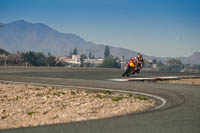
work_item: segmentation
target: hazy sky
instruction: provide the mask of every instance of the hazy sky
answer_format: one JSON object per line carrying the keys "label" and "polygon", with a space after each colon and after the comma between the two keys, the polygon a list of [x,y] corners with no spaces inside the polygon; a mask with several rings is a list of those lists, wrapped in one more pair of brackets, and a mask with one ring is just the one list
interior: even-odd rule
{"label": "hazy sky", "polygon": [[88,41],[91,41],[97,44],[106,44],[112,46],[128,48],[135,51],[140,51],[140,52],[148,55],[177,57],[180,56],[188,56],[197,51],[200,51],[200,0],[0,0],[0,23],[8,23],[16,20],[23,19],[29,22],[38,23],[44,23],[61,32],[68,33],[74,33],[79,35]]}

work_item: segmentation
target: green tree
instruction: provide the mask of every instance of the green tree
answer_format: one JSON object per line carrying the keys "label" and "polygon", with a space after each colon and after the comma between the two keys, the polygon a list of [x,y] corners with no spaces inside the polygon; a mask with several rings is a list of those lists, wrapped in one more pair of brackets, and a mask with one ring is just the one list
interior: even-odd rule
{"label": "green tree", "polygon": [[56,62],[56,57],[50,54],[52,53],[49,52],[47,57],[46,60],[49,66],[55,66]]}
{"label": "green tree", "polygon": [[34,52],[30,51],[29,52],[23,53],[22,52],[22,56],[25,62],[28,62],[32,64],[32,63],[34,59]]}
{"label": "green tree", "polygon": [[164,63],[163,65],[162,61],[158,61],[157,64],[158,69],[159,68],[164,67]]}
{"label": "green tree", "polygon": [[87,56],[85,54],[81,54],[80,58],[87,59]]}
{"label": "green tree", "polygon": [[51,52],[48,52],[47,56],[51,56]]}
{"label": "green tree", "polygon": [[29,62],[30,63],[34,66],[45,66],[47,64],[46,59],[46,57],[43,53],[39,52],[34,52],[31,51],[27,52],[22,54],[22,55],[25,62]]}
{"label": "green tree", "polygon": [[166,64],[164,71],[171,72],[180,72],[184,67],[184,66],[180,60],[178,59],[171,59],[166,62],[167,66]]}
{"label": "green tree", "polygon": [[100,67],[107,68],[120,68],[120,63],[118,59],[119,58],[108,57],[106,58],[105,58],[103,62],[100,66]]}
{"label": "green tree", "polygon": [[92,55],[91,59],[95,59],[95,55]]}
{"label": "green tree", "polygon": [[110,50],[108,46],[106,46],[104,52],[104,58],[106,58],[110,56]]}
{"label": "green tree", "polygon": [[90,51],[89,55],[89,59],[92,59],[92,53]]}
{"label": "green tree", "polygon": [[84,58],[82,54],[80,57],[80,64],[81,62],[80,67],[82,67],[84,66]]}
{"label": "green tree", "polygon": [[81,61],[80,67],[83,67],[84,65],[84,59],[87,59],[87,56],[85,54],[81,54],[80,59],[80,63]]}
{"label": "green tree", "polygon": [[78,51],[76,47],[75,47],[72,54],[74,55],[78,55]]}
{"label": "green tree", "polygon": [[157,64],[156,64],[159,71],[164,71],[165,67],[165,65],[161,62],[163,61],[158,61]]}
{"label": "green tree", "polygon": [[39,52],[37,53],[35,53],[35,55],[33,63],[34,66],[43,66],[47,65],[46,58],[46,57],[43,53]]}
{"label": "green tree", "polygon": [[70,48],[70,50],[69,57],[72,58],[73,53],[72,52]]}
{"label": "green tree", "polygon": [[167,61],[167,65],[172,66],[178,66],[182,65],[182,62],[178,59],[173,59],[175,58],[171,59]]}
{"label": "green tree", "polygon": [[152,63],[155,64],[157,64],[157,60],[155,59],[153,59]]}

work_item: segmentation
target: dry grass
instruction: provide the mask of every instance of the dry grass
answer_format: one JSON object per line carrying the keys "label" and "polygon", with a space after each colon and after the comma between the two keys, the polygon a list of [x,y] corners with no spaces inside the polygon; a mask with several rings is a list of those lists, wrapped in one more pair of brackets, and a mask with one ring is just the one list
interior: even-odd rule
{"label": "dry grass", "polygon": [[14,128],[32,126],[48,124],[56,123],[60,123],[85,120],[92,119],[96,119],[108,117],[121,115],[143,110],[151,107],[155,105],[155,101],[151,99],[147,98],[138,97],[131,94],[112,93],[108,91],[100,92],[94,92],[82,90],[70,89],[67,88],[63,89],[58,89],[54,87],[45,86],[41,87],[28,85],[17,84],[13,84],[1,83],[0,86],[0,129]]}

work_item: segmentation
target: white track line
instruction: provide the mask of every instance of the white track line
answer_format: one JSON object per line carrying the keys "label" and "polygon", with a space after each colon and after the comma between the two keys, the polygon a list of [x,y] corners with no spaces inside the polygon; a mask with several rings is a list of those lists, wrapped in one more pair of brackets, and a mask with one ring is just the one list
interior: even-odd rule
{"label": "white track line", "polygon": [[164,77],[153,77],[157,80],[176,80],[181,79],[179,77],[171,76],[166,76]]}
{"label": "white track line", "polygon": [[152,94],[137,92],[123,90],[111,89],[100,88],[90,87],[74,86],[59,85],[51,84],[38,83],[22,82],[14,81],[0,80],[0,82],[6,82],[10,83],[23,84],[35,85],[39,86],[37,85],[46,86],[51,86],[60,87],[64,88],[63,87],[76,89],[80,89],[95,90],[99,90],[104,91],[108,90],[106,91],[117,92],[126,93],[130,93],[138,95],[142,95],[154,98],[161,101],[161,104],[160,105],[153,108],[152,110],[154,110],[162,108],[167,102],[167,100],[163,98]]}
{"label": "white track line", "polygon": [[127,79],[109,79],[108,80],[113,81],[124,82],[129,80]]}
{"label": "white track line", "polygon": [[165,76],[161,77],[157,77],[143,78],[136,78],[138,77],[132,78],[128,78],[114,79],[109,79],[107,80],[114,81],[124,82],[129,81],[151,81],[166,80],[174,80],[185,79],[196,78],[200,78],[200,76]]}

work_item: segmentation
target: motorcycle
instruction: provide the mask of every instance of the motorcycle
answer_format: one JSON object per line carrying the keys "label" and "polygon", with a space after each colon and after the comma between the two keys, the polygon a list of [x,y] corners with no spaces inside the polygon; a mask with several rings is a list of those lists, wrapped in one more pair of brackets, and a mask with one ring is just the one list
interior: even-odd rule
{"label": "motorcycle", "polygon": [[123,78],[124,76],[129,77],[130,75],[134,75],[136,73],[140,73],[140,71],[142,68],[143,64],[142,63],[138,63],[134,64],[134,67],[131,67],[131,62],[129,61],[125,67],[125,71],[122,75]]}

